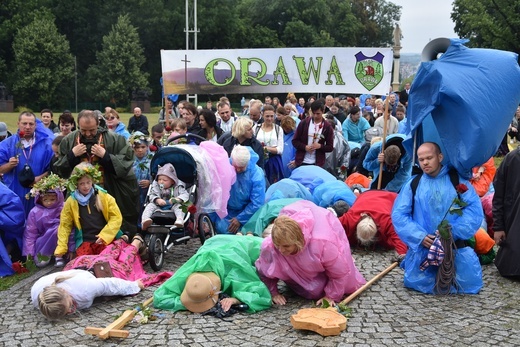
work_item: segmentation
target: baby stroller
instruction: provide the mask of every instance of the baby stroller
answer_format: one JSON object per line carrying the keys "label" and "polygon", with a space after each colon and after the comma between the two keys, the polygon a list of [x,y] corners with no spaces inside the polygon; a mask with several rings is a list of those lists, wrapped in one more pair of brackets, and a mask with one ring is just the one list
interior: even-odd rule
{"label": "baby stroller", "polygon": [[[166,252],[170,251],[174,245],[185,243],[192,238],[198,237],[202,245],[207,238],[211,237],[215,234],[213,225],[208,214],[201,211],[195,211],[188,209],[185,213],[182,228],[174,225],[176,220],[175,213],[171,210],[164,210],[156,211],[151,217],[152,221],[152,225],[147,229],[145,237],[147,239],[149,262],[153,270],[157,271],[161,269],[163,265]],[[159,166],[163,166],[167,163],[171,163],[175,168],[178,178],[186,183],[186,189],[189,193],[189,202],[196,207],[198,200],[198,180],[197,161],[194,156],[201,160],[198,154],[199,147],[195,145],[178,144],[180,145],[166,146],[160,149],[154,156],[150,164],[150,171],[152,179],[156,178]],[[204,138],[193,134],[184,134],[171,139],[169,143],[180,138],[185,138],[187,142],[195,142],[190,138],[195,138],[196,142],[204,141]]]}

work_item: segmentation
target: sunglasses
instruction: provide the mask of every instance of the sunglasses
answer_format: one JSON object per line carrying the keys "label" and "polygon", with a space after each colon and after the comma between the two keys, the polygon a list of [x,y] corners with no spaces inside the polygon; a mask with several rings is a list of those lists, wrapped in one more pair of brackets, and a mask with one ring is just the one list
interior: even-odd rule
{"label": "sunglasses", "polygon": [[118,117],[112,116],[111,116],[107,119],[112,120],[113,120],[117,118]]}

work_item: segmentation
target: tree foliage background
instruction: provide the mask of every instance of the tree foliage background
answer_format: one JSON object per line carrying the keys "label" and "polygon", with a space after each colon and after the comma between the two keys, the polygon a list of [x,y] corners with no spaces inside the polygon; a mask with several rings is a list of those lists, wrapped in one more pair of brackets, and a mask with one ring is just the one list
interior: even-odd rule
{"label": "tree foliage background", "polygon": [[[70,69],[62,65],[67,61],[74,67],[69,56],[77,57],[78,98],[83,101],[99,101],[108,102],[112,99],[122,106],[127,106],[133,88],[151,88],[151,101],[159,101],[161,97],[159,79],[161,75],[160,49],[175,50],[186,48],[185,23],[185,0],[3,0],[0,9],[0,81],[6,83],[9,89],[15,92],[16,104],[26,104],[41,108],[70,97],[70,91],[74,92],[74,75],[68,75]],[[198,0],[198,49],[258,48],[263,47],[339,47],[366,46],[383,47],[391,45],[393,29],[401,14],[400,6],[386,0],[219,0]],[[57,35],[64,35],[68,46],[60,44],[59,49],[64,58],[58,60],[54,66],[48,67],[56,73],[63,70],[69,78],[61,78],[59,83],[68,93],[61,90],[51,90],[45,99],[30,91],[30,83],[19,84],[21,58],[15,58],[14,42],[18,31],[33,24],[36,19],[41,27],[45,21],[57,28]],[[35,44],[40,56],[55,52],[57,47],[41,42]],[[118,34],[118,20],[122,15],[125,19],[125,25],[128,34]],[[31,63],[35,69],[39,63],[35,58]],[[33,34],[35,43],[39,34],[39,29]],[[192,37],[189,48],[193,48]]]}
{"label": "tree foliage background", "polygon": [[453,11],[451,17],[455,23],[455,32],[461,37],[470,39],[469,46],[473,47],[488,48],[492,48],[520,53],[520,0],[455,0],[453,4]]}

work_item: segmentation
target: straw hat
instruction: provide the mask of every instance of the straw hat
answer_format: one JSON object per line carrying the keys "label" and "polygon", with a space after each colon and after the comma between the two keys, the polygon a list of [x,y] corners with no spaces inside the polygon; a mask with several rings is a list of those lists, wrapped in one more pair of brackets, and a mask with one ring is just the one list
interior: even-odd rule
{"label": "straw hat", "polygon": [[180,297],[181,303],[190,311],[196,313],[200,313],[208,310],[214,306],[217,303],[221,287],[221,282],[219,277],[213,272],[198,272],[190,275],[187,280],[185,287]]}

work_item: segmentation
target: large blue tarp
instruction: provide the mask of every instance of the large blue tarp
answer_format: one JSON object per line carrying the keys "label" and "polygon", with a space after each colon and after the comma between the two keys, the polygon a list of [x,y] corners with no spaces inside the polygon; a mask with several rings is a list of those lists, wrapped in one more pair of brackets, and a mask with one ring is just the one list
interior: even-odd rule
{"label": "large blue tarp", "polygon": [[438,59],[422,63],[411,87],[409,98],[407,117],[409,136],[404,145],[409,153],[415,153],[420,144],[427,141],[433,141],[440,145],[445,158],[443,164],[453,166],[463,177],[470,178],[472,168],[482,164],[495,154],[505,134],[520,101],[520,68],[517,61],[518,57],[516,53],[489,49],[466,48],[463,44],[468,40],[451,39],[451,44],[445,53]]}

